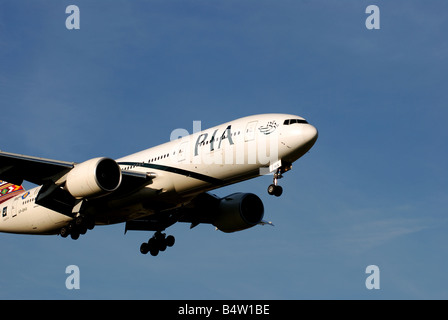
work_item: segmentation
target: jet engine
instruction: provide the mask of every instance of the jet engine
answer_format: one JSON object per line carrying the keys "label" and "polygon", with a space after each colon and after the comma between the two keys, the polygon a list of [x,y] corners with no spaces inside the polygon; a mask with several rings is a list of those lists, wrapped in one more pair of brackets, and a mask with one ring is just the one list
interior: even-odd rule
{"label": "jet engine", "polygon": [[219,200],[218,213],[213,221],[213,225],[223,232],[229,233],[250,228],[260,223],[264,215],[264,207],[260,198],[254,194],[250,193],[234,193]]}
{"label": "jet engine", "polygon": [[118,164],[114,160],[102,157],[104,158],[95,158],[76,165],[68,174],[66,180],[65,189],[74,197],[78,199],[85,198],[95,198],[107,194],[116,190],[120,186],[122,178],[121,170]]}

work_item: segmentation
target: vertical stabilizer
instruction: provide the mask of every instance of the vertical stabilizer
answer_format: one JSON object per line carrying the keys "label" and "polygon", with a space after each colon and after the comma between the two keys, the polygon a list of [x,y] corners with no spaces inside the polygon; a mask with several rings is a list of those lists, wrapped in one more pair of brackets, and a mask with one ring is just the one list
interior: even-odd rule
{"label": "vertical stabilizer", "polygon": [[5,181],[0,180],[0,202],[2,202],[10,198],[15,196],[17,193],[25,191],[23,190],[25,189],[21,186],[12,184]]}

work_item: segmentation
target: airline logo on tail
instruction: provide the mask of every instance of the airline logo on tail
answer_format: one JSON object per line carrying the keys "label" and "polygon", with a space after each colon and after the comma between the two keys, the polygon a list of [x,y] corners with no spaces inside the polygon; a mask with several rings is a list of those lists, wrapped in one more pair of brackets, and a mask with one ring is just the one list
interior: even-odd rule
{"label": "airline logo on tail", "polygon": [[5,200],[7,200],[4,198],[9,198],[13,196],[16,193],[24,190],[22,186],[15,185],[11,183],[9,183],[5,181],[0,180],[0,201]]}

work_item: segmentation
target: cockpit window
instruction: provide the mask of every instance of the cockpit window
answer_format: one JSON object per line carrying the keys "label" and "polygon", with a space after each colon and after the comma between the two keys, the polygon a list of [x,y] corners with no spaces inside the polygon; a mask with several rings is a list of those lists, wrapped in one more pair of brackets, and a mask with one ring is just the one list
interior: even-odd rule
{"label": "cockpit window", "polygon": [[289,125],[297,123],[301,123],[308,124],[308,122],[306,120],[302,119],[288,119],[286,120],[285,120],[283,124],[285,125]]}

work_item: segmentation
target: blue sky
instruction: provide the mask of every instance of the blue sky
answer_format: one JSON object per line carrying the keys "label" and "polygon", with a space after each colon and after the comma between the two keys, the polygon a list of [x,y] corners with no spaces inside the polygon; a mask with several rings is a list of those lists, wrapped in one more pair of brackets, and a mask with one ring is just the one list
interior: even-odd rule
{"label": "blue sky", "polygon": [[[445,34],[447,3],[403,0],[385,1],[228,0],[198,1],[1,1],[0,6],[0,91],[2,136],[0,150],[68,161],[82,161],[102,155],[117,158],[168,141],[172,130],[180,127],[192,131],[193,120],[201,120],[203,128],[251,114],[277,112],[301,115],[318,128],[320,137],[311,151],[296,163],[280,182],[285,191],[281,198],[270,197],[265,190],[272,179],[266,176],[214,191],[221,197],[237,191],[257,193],[265,203],[265,218],[274,222],[275,227],[263,226],[228,235],[203,224],[190,231],[188,224],[177,224],[166,231],[176,237],[176,245],[155,258],[139,254],[139,245],[153,234],[144,232],[124,232],[124,224],[96,228],[76,241],[53,236],[0,235],[0,299],[448,299],[448,276],[447,159],[448,41]],[[372,3],[380,8],[381,30],[367,30],[365,8]],[[80,30],[67,30],[65,7],[74,3],[80,8]],[[80,268],[80,290],[67,290],[65,268],[73,264]],[[380,290],[366,290],[366,266],[377,265],[380,270]]]}

